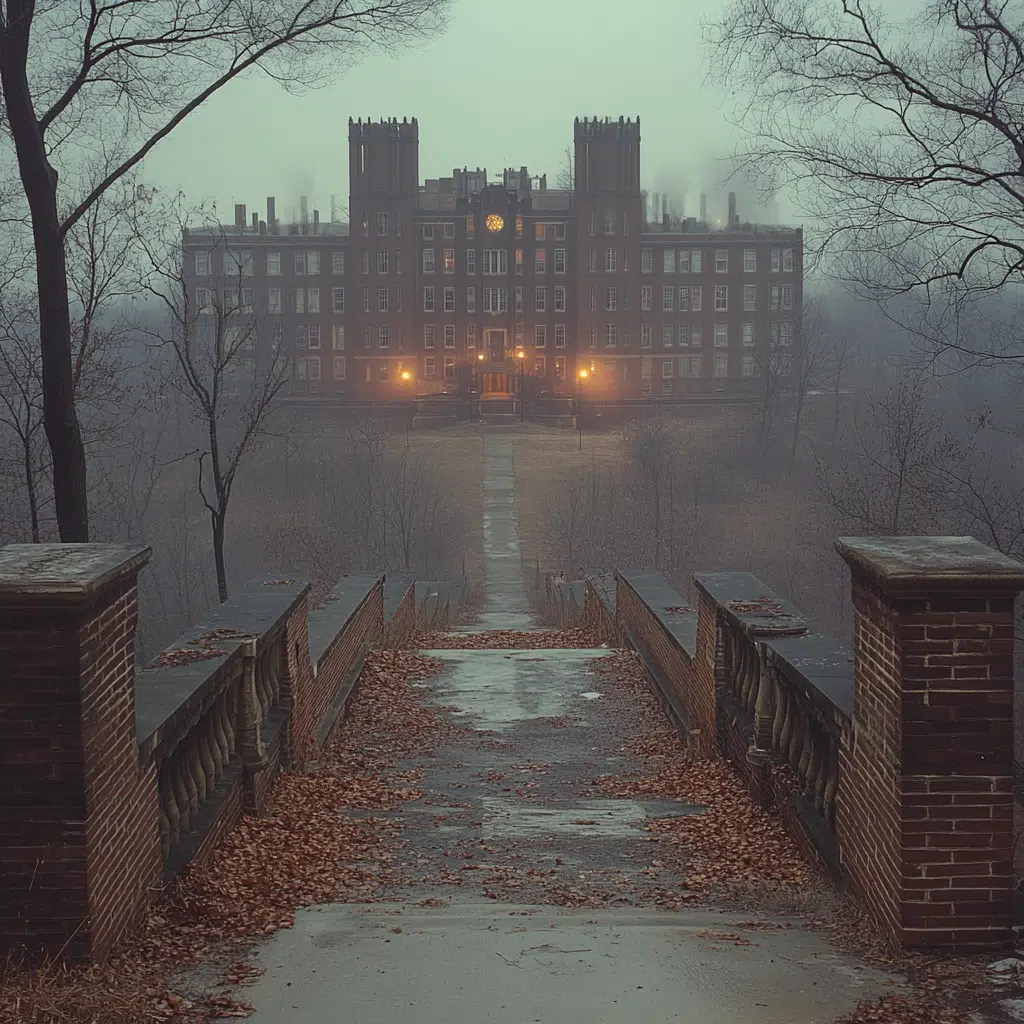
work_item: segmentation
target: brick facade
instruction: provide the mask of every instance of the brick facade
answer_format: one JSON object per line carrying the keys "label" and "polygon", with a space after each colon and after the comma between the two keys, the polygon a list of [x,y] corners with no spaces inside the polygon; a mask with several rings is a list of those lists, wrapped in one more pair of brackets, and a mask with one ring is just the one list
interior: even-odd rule
{"label": "brick facade", "polygon": [[139,764],[135,729],[134,687],[137,574],[148,558],[150,550],[113,545],[61,546],[14,545],[0,551],[0,720],[0,773],[6,781],[0,793],[0,950],[27,949],[75,959],[102,959],[114,943],[141,918],[150,886],[160,883],[161,860],[155,773],[151,765]]}
{"label": "brick facade", "polygon": [[969,538],[885,538],[870,540],[841,539],[837,547],[852,569],[857,683],[852,742],[842,753],[836,827],[843,866],[878,922],[903,945],[954,949],[997,948],[1010,942],[1012,888],[1013,611],[1015,594],[1024,586],[1022,566]]}

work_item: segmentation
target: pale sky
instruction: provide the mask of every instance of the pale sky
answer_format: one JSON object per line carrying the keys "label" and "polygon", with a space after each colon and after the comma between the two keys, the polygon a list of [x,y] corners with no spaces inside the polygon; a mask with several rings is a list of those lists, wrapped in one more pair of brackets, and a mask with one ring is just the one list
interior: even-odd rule
{"label": "pale sky", "polygon": [[721,0],[637,0],[627,5],[601,5],[589,0],[460,0],[453,9],[447,33],[397,57],[372,57],[323,90],[295,97],[262,76],[234,82],[189,118],[146,163],[147,178],[164,189],[182,188],[192,200],[213,199],[227,212],[235,201],[263,214],[266,195],[277,196],[279,217],[288,218],[304,192],[328,218],[330,192],[347,204],[347,118],[418,117],[420,125],[420,178],[447,176],[455,166],[486,167],[493,181],[504,167],[526,165],[532,174],[547,173],[553,187],[576,116],[641,116],[643,182],[651,190],[688,188],[687,215],[696,215],[701,189],[712,191],[726,170],[713,162],[731,152],[731,133],[721,95],[702,90],[701,18],[721,11]]}

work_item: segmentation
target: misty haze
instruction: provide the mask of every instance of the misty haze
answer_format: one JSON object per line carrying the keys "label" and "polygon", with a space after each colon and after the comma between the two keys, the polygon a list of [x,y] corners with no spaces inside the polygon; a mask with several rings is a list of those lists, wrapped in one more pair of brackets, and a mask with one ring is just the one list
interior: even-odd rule
{"label": "misty haze", "polygon": [[41,3],[0,1],[0,787],[0,1020],[33,1024],[132,1024],[248,1018],[259,1024],[698,1021],[702,1024],[1005,1024],[1024,1015],[1024,706],[1019,593],[1024,589],[1024,339],[1019,312],[1024,250],[1024,0],[643,0],[625,12],[568,1],[508,8],[489,0],[100,0]]}

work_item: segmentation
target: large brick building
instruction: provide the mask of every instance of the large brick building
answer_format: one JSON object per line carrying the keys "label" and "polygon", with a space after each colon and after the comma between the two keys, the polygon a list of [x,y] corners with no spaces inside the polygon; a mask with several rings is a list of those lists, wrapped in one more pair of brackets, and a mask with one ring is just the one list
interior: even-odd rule
{"label": "large brick building", "polygon": [[641,181],[639,120],[576,120],[574,127],[574,187],[558,190],[521,167],[489,183],[486,171],[453,170],[452,177],[419,182],[417,121],[349,122],[350,198],[347,223],[309,218],[305,199],[296,223],[279,222],[272,197],[264,220],[236,205],[234,225],[185,235],[185,275],[200,310],[226,288],[258,327],[258,338],[278,337],[294,347],[293,388],[296,393],[380,401],[444,391],[507,395],[516,391],[572,393],[582,386],[592,398],[625,398],[750,387],[765,371],[787,376],[798,344],[802,289],[802,231],[742,223],[731,194],[726,222],[709,226],[702,196],[700,220],[649,212]]}

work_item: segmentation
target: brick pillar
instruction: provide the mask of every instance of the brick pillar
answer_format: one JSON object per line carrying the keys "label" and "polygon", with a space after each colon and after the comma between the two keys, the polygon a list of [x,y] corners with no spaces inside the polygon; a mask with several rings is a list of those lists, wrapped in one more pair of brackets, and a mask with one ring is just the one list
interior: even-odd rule
{"label": "brick pillar", "polygon": [[13,545],[0,549],[0,934],[0,954],[12,949],[79,960],[102,960],[116,940],[141,918],[150,886],[159,882],[161,869],[156,780],[152,765],[139,763],[134,694],[137,574],[149,559],[149,548],[101,544]]}
{"label": "brick pillar", "polygon": [[1013,625],[1015,596],[1024,586],[1024,566],[968,537],[904,537],[900,538],[840,538],[836,548],[851,568],[855,622],[856,692],[851,745],[842,754],[835,826],[843,868],[879,923],[904,946],[963,950],[1000,947],[1011,941],[1013,714]]}

